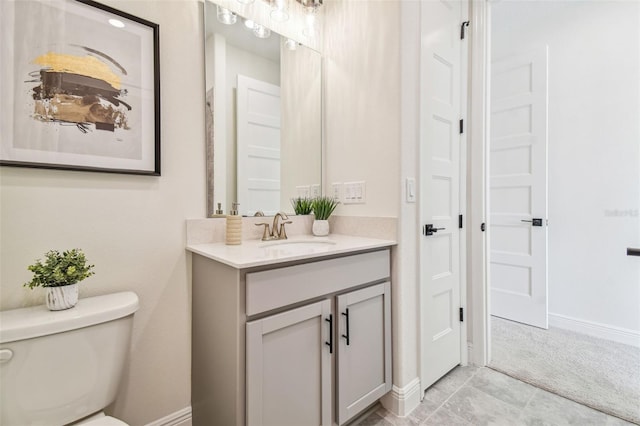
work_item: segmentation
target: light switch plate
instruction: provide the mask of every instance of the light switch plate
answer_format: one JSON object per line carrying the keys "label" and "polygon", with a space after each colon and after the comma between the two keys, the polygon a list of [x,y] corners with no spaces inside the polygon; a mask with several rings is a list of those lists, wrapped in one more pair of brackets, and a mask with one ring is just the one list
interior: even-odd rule
{"label": "light switch plate", "polygon": [[338,202],[342,202],[342,197],[343,187],[342,183],[337,182],[333,182],[335,183],[332,183],[332,195],[334,200]]}
{"label": "light switch plate", "polygon": [[366,181],[358,181],[354,182],[344,182],[344,204],[362,204],[366,203]]}
{"label": "light switch plate", "polygon": [[320,184],[313,184],[315,185],[311,185],[311,197],[320,197],[321,193],[320,188]]}
{"label": "light switch plate", "polygon": [[406,202],[409,203],[415,203],[416,201],[416,183],[415,178],[406,178]]}
{"label": "light switch plate", "polygon": [[298,196],[298,197],[303,198],[309,198],[310,196],[310,186],[306,185],[302,185],[304,186],[297,186],[296,188]]}

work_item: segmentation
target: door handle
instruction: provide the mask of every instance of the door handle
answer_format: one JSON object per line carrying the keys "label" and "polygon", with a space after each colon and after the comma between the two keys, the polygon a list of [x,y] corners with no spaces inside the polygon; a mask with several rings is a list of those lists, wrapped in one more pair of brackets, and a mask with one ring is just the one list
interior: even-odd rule
{"label": "door handle", "polygon": [[539,226],[539,227],[543,226],[543,219],[541,218],[534,218],[531,220],[521,220],[521,222],[525,222],[532,223],[532,226]]}
{"label": "door handle", "polygon": [[346,339],[346,344],[347,346],[350,345],[350,340],[349,321],[349,310],[347,307],[346,312],[341,314],[346,317],[346,335],[344,334],[341,336]]}
{"label": "door handle", "polygon": [[627,248],[627,255],[630,256],[640,256],[640,248]]}
{"label": "door handle", "polygon": [[436,234],[438,230],[445,230],[445,228],[435,228],[434,229],[433,224],[425,224],[423,228],[423,235],[428,236],[433,235],[435,232]]}
{"label": "door handle", "polygon": [[329,323],[329,342],[324,342],[326,343],[324,344],[329,346],[330,354],[334,353],[333,352],[333,323],[332,314],[330,314],[329,317],[324,319]]}

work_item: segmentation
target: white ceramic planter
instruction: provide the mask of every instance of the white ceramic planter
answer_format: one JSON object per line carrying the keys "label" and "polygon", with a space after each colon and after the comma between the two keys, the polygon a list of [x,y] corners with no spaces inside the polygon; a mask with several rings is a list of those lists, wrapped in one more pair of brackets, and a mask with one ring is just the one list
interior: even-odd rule
{"label": "white ceramic planter", "polygon": [[314,220],[312,227],[312,232],[314,236],[328,236],[330,231],[329,224],[328,220]]}
{"label": "white ceramic planter", "polygon": [[46,300],[46,304],[49,310],[55,311],[68,309],[73,307],[77,304],[78,298],[78,283],[70,285],[55,287],[47,287]]}

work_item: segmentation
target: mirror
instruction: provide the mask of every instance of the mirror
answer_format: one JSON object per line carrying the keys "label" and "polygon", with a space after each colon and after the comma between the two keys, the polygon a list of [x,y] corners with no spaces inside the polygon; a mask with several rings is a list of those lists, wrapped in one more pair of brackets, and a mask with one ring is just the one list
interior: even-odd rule
{"label": "mirror", "polygon": [[[252,216],[259,211],[271,216],[279,211],[292,212],[291,198],[320,195],[322,143],[321,76],[322,58],[319,52],[281,36],[265,27],[259,31],[250,29],[242,16],[230,17],[224,15],[218,20],[219,5],[205,1],[205,29],[206,126],[207,152],[207,217],[211,217],[220,203],[225,214],[231,209],[233,202],[239,202],[239,215]],[[259,38],[264,32],[271,32],[268,38]],[[230,25],[222,23],[225,19],[236,22]]]}

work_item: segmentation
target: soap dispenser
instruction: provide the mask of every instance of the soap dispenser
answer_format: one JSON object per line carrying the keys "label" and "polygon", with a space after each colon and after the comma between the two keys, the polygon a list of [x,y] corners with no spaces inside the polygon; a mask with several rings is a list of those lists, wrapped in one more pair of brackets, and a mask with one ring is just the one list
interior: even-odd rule
{"label": "soap dispenser", "polygon": [[211,217],[214,218],[226,218],[226,214],[225,216],[223,209],[222,211],[221,203],[218,202],[217,204],[217,208],[214,213]]}
{"label": "soap dispenser", "polygon": [[222,209],[222,203],[218,203],[218,207],[215,211],[211,216],[211,217],[216,218],[226,218],[227,216]]}
{"label": "soap dispenser", "polygon": [[238,203],[232,203],[232,208],[226,218],[226,245],[237,245],[241,244],[242,238],[242,218],[238,214]]}

